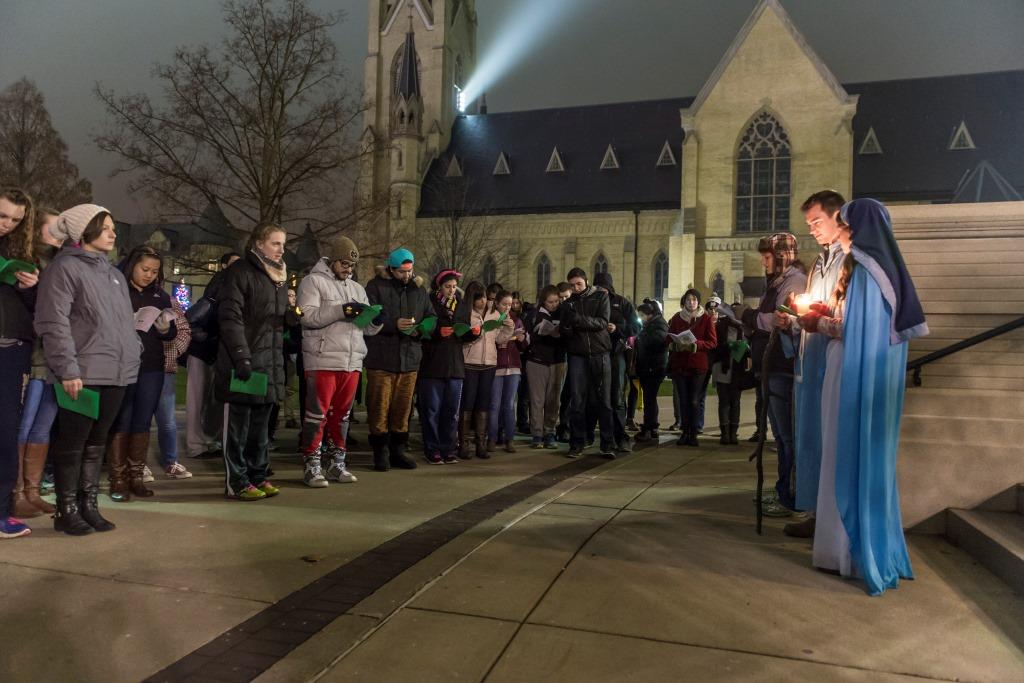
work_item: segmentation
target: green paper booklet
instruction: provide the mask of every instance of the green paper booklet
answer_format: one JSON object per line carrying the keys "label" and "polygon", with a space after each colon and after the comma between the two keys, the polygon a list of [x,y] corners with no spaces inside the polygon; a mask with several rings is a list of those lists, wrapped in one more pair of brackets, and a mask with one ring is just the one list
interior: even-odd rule
{"label": "green paper booklet", "polygon": [[471,331],[471,326],[465,323],[456,323],[453,327],[455,335],[459,337],[463,336]]}
{"label": "green paper booklet", "polygon": [[232,369],[229,391],[257,396],[266,396],[268,391],[268,378],[267,374],[258,372],[252,372],[251,377],[245,381],[238,379]]}
{"label": "green paper booklet", "polygon": [[414,326],[404,331],[403,333],[409,335],[413,334],[415,332],[419,332],[422,337],[429,339],[431,334],[436,327],[438,318],[435,316],[431,316],[424,319]]}
{"label": "green paper booklet", "polygon": [[744,356],[749,350],[749,344],[744,340],[736,340],[728,343],[731,358],[735,362],[740,362]]}
{"label": "green paper booklet", "polygon": [[382,310],[382,305],[373,305],[365,308],[357,317],[353,319],[353,323],[360,329],[364,329],[371,324],[372,320],[378,316]]}
{"label": "green paper booklet", "polygon": [[34,264],[14,259],[10,260],[0,257],[0,282],[14,286],[17,282],[15,277],[15,273],[20,272],[34,272],[38,269]]}
{"label": "green paper booklet", "polygon": [[481,329],[485,332],[489,332],[500,328],[507,317],[507,313],[501,313],[498,319],[489,320],[484,322]]}
{"label": "green paper booklet", "polygon": [[99,414],[99,394],[97,391],[83,387],[79,392],[77,399],[72,399],[69,394],[65,391],[61,383],[55,383],[54,386],[58,406],[67,410],[81,414],[94,420],[98,420]]}

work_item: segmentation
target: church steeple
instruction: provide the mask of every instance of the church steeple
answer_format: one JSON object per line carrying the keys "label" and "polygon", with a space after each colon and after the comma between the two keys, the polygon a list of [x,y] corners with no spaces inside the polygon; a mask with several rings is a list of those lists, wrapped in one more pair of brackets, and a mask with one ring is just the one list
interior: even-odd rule
{"label": "church steeple", "polygon": [[415,46],[412,11],[410,7],[409,28],[406,35],[397,75],[396,90],[392,116],[392,134],[397,135],[407,135],[420,136],[422,122],[423,106],[419,74],[419,60]]}
{"label": "church steeple", "polygon": [[414,96],[421,97],[418,63],[418,58],[415,46],[415,39],[412,24],[412,19],[410,15],[410,26],[406,34],[399,76],[399,94],[408,99]]}

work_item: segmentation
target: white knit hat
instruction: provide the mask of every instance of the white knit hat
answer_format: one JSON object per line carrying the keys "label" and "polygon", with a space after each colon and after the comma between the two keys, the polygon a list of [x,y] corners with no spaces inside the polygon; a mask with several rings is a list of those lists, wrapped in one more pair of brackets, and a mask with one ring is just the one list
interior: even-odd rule
{"label": "white knit hat", "polygon": [[75,243],[80,242],[83,233],[92,219],[99,213],[110,213],[106,208],[93,204],[80,204],[64,211],[59,214],[56,224],[50,228],[50,232],[55,238]]}

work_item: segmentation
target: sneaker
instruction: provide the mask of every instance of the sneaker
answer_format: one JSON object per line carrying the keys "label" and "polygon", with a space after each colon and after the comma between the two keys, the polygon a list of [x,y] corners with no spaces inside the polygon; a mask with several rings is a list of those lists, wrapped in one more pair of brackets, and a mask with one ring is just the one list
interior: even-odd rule
{"label": "sneaker", "polygon": [[530,448],[535,450],[544,448],[545,445],[541,439],[534,438],[531,443]]}
{"label": "sneaker", "polygon": [[424,456],[429,464],[438,465],[443,464],[443,458],[439,452],[434,452]]}
{"label": "sneaker", "polygon": [[634,420],[632,419],[626,422],[625,429],[628,431],[639,431],[640,429]]}
{"label": "sneaker", "polygon": [[143,482],[146,483],[153,482],[155,479],[153,474],[148,465],[144,465],[143,472]]}
{"label": "sneaker", "polygon": [[606,459],[616,459],[616,449],[614,445],[609,444],[607,445],[601,445],[600,450],[600,455]]}
{"label": "sneaker", "polygon": [[579,446],[571,446],[566,454],[566,457],[573,459],[580,457],[582,454],[583,449]]}
{"label": "sneaker", "polygon": [[[764,490],[762,493],[762,504],[766,504],[770,502],[774,502],[777,501],[778,497],[777,491],[773,488],[768,490]],[[753,497],[752,495],[752,503],[756,505],[757,503],[756,491]]]}
{"label": "sneaker", "polygon": [[184,479],[191,478],[193,475],[183,465],[178,462],[176,462],[165,469],[165,476],[172,479]]}
{"label": "sneaker", "polygon": [[0,539],[11,539],[31,534],[31,529],[25,524],[19,520],[13,517],[9,517],[0,523]]}
{"label": "sneaker", "polygon": [[444,454],[443,459],[444,464],[452,464],[459,463],[460,460],[456,452],[451,452]]}
{"label": "sneaker", "polygon": [[358,480],[352,473],[348,471],[346,466],[347,454],[345,450],[336,447],[329,451],[326,457],[329,464],[327,470],[327,477],[340,483],[353,483]]}
{"label": "sneaker", "polygon": [[252,501],[262,500],[267,497],[266,493],[262,490],[250,484],[236,494],[228,497],[238,500],[247,502]]}
{"label": "sneaker", "polygon": [[666,430],[666,431],[671,432],[676,432],[680,431],[680,427],[677,422],[672,424]]}
{"label": "sneaker", "polygon": [[281,491],[268,480],[265,480],[257,489],[264,493],[265,497],[269,498],[278,495]]}
{"label": "sneaker", "polygon": [[43,493],[54,491],[55,485],[52,474],[45,474],[41,482],[40,488]]}
{"label": "sneaker", "polygon": [[559,447],[555,440],[553,436],[545,438],[543,445],[545,449],[553,450],[557,450]]}
{"label": "sneaker", "polygon": [[762,505],[762,514],[767,517],[778,517],[776,518],[788,517],[792,515],[793,511],[780,503],[776,500],[774,500],[769,503]]}
{"label": "sneaker", "polygon": [[615,454],[628,454],[632,452],[633,448],[629,441],[626,440],[619,443],[615,448]]}
{"label": "sneaker", "polygon": [[323,474],[320,457],[307,457],[305,461],[303,480],[306,485],[313,488],[324,488],[329,486],[329,483]]}

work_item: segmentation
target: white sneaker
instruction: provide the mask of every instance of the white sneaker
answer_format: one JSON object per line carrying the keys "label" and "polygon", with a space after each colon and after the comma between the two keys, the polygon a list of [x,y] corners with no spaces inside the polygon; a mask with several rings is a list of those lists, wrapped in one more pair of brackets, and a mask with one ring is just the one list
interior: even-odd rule
{"label": "white sneaker", "polygon": [[155,479],[153,474],[148,465],[144,465],[143,472],[143,482],[146,483],[153,482]]}
{"label": "white sneaker", "polygon": [[308,486],[314,488],[324,488],[329,486],[328,480],[324,477],[321,466],[321,462],[319,457],[310,457],[306,459],[304,471],[304,483]]}
{"label": "white sneaker", "polygon": [[328,456],[330,463],[327,471],[327,475],[330,479],[338,481],[340,483],[353,483],[357,481],[357,477],[348,471],[346,465],[346,455],[345,451],[338,449]]}
{"label": "white sneaker", "polygon": [[177,462],[165,469],[165,474],[168,478],[175,479],[185,479],[190,478],[194,475],[178,462]]}

